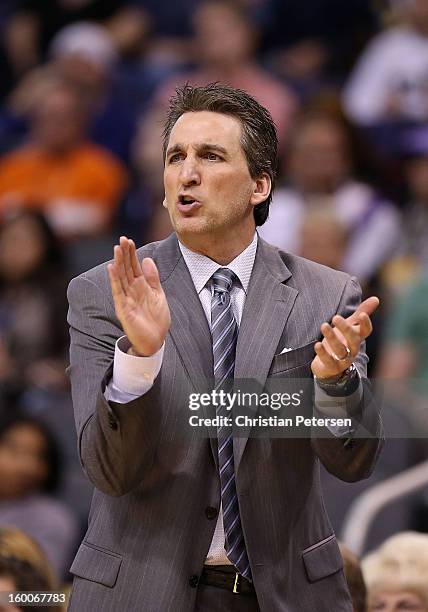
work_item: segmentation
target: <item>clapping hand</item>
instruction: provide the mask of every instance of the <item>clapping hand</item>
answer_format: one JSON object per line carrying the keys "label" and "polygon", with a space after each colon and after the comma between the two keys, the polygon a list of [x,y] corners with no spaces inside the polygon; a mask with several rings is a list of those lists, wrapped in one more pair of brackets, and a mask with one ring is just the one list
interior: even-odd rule
{"label": "clapping hand", "polygon": [[122,236],[118,245],[114,246],[114,262],[108,265],[108,270],[116,314],[131,345],[130,353],[142,356],[151,356],[161,348],[170,326],[171,320],[168,304],[160,282],[159,275],[156,265],[151,258],[146,258],[140,263],[137,257],[135,243],[131,240]]}
{"label": "clapping hand", "polygon": [[321,325],[321,332],[323,336],[322,342],[317,342],[314,347],[316,355],[312,362],[311,367],[313,374],[320,379],[326,379],[340,376],[353,362],[359,353],[362,342],[371,334],[373,327],[369,316],[375,311],[379,304],[379,298],[372,296],[362,302],[354,313],[346,318],[336,314],[332,320],[332,325],[326,322]]}

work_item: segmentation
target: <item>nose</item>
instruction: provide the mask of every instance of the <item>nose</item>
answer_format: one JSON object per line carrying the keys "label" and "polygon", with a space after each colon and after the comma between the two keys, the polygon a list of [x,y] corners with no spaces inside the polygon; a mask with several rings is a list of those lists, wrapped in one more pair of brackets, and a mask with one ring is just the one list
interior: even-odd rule
{"label": "nose", "polygon": [[194,157],[188,156],[181,165],[180,170],[180,181],[184,187],[188,186],[199,185],[200,183],[200,174],[199,167],[197,161]]}

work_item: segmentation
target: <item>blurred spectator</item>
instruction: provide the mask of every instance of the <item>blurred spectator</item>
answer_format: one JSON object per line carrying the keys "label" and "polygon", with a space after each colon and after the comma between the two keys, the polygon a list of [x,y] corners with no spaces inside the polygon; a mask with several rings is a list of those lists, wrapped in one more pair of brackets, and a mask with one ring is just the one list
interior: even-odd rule
{"label": "blurred spectator", "polygon": [[105,80],[117,64],[119,57],[117,50],[106,28],[89,22],[80,22],[68,26],[59,31],[52,41],[49,51],[50,57],[57,61],[60,67],[60,71],[64,76],[83,84],[90,88],[90,98],[99,95],[97,88],[104,89]]}
{"label": "blurred spectator", "polygon": [[65,575],[75,548],[78,531],[74,517],[66,507],[52,496],[52,492],[56,489],[60,475],[59,454],[55,440],[45,426],[35,418],[16,414],[7,414],[2,417],[0,425],[0,527],[16,527],[36,540],[46,554],[56,573],[61,578]]}
{"label": "blurred spectator", "polygon": [[42,215],[34,211],[26,211],[12,217],[0,225],[0,383],[1,388],[19,393],[32,386],[47,389],[65,389],[67,383],[64,370],[66,361],[65,357],[68,344],[66,321],[67,304],[65,294],[66,280],[62,264],[61,252],[57,240]]}
{"label": "blurred spectator", "polygon": [[[346,126],[340,119],[324,114],[311,113],[304,116],[294,130],[289,149],[286,168],[289,186],[277,189],[274,195],[268,220],[259,230],[261,236],[271,243],[286,251],[298,254],[302,249],[302,225],[306,212],[313,209],[333,211],[339,221],[344,227],[348,235],[348,244],[338,268],[355,275],[363,282],[375,275],[378,269],[394,250],[399,237],[400,218],[393,205],[383,200],[372,186],[357,180],[354,175],[354,163],[352,145]],[[330,248],[326,242],[325,249]]]}
{"label": "blurred spectator", "polygon": [[152,23],[153,31],[157,39],[164,39],[184,38],[191,35],[191,22],[192,16],[200,3],[200,0],[180,0],[180,2],[159,2],[159,0],[132,0],[132,3],[141,7],[147,12]]}
{"label": "blurred spectator", "polygon": [[428,267],[428,126],[419,126],[415,128],[408,128],[401,130],[400,141],[400,156],[402,160],[402,173],[405,179],[405,192],[402,225],[402,237],[397,252],[382,272],[382,280],[391,295],[398,296],[416,281],[420,275]]}
{"label": "blurred spectator", "polygon": [[101,23],[108,27],[119,46],[125,53],[132,50],[134,46],[139,44],[146,27],[146,18],[142,9],[119,0],[20,0],[19,9],[10,17],[5,33],[6,47],[9,60],[17,76],[32,68],[45,59],[47,50],[51,41],[57,32],[67,25],[84,20]]}
{"label": "blurred spectator", "polygon": [[395,0],[394,5],[399,13],[400,23],[377,35],[369,44],[357,63],[344,92],[344,103],[346,111],[353,120],[362,125],[368,125],[385,121],[406,119],[423,120],[428,118],[428,3],[424,0]]}
{"label": "blurred spectator", "polygon": [[395,535],[386,540],[378,549],[363,559],[362,564],[364,577],[368,589],[369,603],[368,607],[369,611],[398,612],[404,610],[411,610],[415,612],[428,612],[428,534],[412,532],[404,532]]}
{"label": "blurred spectator", "polygon": [[53,67],[62,77],[75,84],[91,106],[91,119],[88,129],[88,133],[93,141],[106,148],[126,161],[128,160],[130,143],[134,133],[137,117],[154,86],[146,75],[143,69],[136,68],[132,62],[125,63],[119,61],[119,47],[114,41],[109,30],[103,26],[88,22],[78,22],[59,31],[52,41],[49,52]]}
{"label": "blurred spectator", "polygon": [[168,214],[161,204],[164,199],[162,137],[164,114],[162,109],[152,106],[140,119],[131,149],[131,156],[133,175],[133,180],[130,192],[124,201],[120,211],[119,223],[121,232],[134,239],[137,245],[159,239],[159,232],[154,231],[153,224],[157,224],[160,219],[164,219],[167,232],[162,238],[171,233],[172,229]]}
{"label": "blurred spectator", "polygon": [[[383,331],[382,343],[376,373],[379,380],[383,385],[383,401],[388,411],[400,415],[403,420],[402,431],[408,432],[413,464],[428,460],[428,449],[426,441],[422,436],[428,437],[427,403],[428,393],[428,278],[424,276],[405,289],[394,301]],[[412,513],[411,527],[426,529],[428,514],[428,502],[427,491],[423,491],[409,500],[407,504]]]}
{"label": "blurred spectator", "polygon": [[[54,36],[49,48],[49,62],[30,71],[21,79],[11,94],[0,118],[0,135],[4,144],[4,150],[26,130],[21,117],[27,114],[34,98],[46,80],[56,75],[75,85],[90,108],[90,114],[87,130],[88,138],[128,162],[130,143],[134,133],[137,119],[161,78],[164,77],[163,71],[144,62],[141,58],[141,50],[136,50],[136,56],[122,57],[120,53],[120,46],[112,35],[111,30],[100,24],[89,22],[77,22],[62,29]],[[126,29],[121,35],[126,36]]]}
{"label": "blurred spectator", "polygon": [[367,612],[367,591],[362,572],[359,560],[343,543],[339,543],[340,551],[343,559],[345,576],[352,600],[354,612]]}
{"label": "blurred spectator", "polygon": [[428,278],[423,277],[407,290],[395,305],[387,325],[383,349],[378,372],[380,378],[393,379],[401,381],[411,382],[414,389],[420,389],[422,399],[426,405],[426,391],[428,387]]}
{"label": "blurred spectator", "polygon": [[201,85],[210,82],[222,82],[245,90],[251,94],[270,111],[278,129],[280,144],[286,140],[296,107],[296,100],[290,89],[258,65],[255,56],[257,40],[257,32],[244,11],[234,4],[224,1],[204,0],[198,7],[193,17],[194,31],[194,56],[199,65],[197,70],[174,78],[166,83],[158,95],[161,102],[166,103],[178,82],[182,83],[188,81],[193,85]]}
{"label": "blurred spectator", "polygon": [[[34,566],[27,562],[13,557],[6,557],[0,556],[0,592],[12,592],[29,591],[44,592],[51,588],[42,575],[37,570]],[[10,604],[12,605],[0,605],[0,612],[24,612],[28,609],[28,605]],[[62,608],[56,605],[52,606],[36,605],[32,604],[31,607],[34,612],[59,612]]]}
{"label": "blurred spectator", "polygon": [[18,560],[26,562],[34,568],[44,579],[46,584],[46,588],[52,590],[59,588],[58,580],[45,554],[36,541],[19,529],[9,528],[0,528],[0,558],[8,558],[12,557]]}
{"label": "blurred spectator", "polygon": [[403,217],[403,237],[402,254],[412,258],[421,270],[427,269],[428,265],[428,128],[426,127],[410,133],[404,146],[406,158],[404,164],[404,171],[407,182],[408,196]]}
{"label": "blurred spectator", "polygon": [[65,81],[50,78],[46,83],[39,83],[38,95],[31,100],[31,138],[29,143],[2,158],[0,162],[0,213],[14,207],[24,206],[30,208],[44,210],[56,231],[63,237],[68,238],[85,235],[100,235],[109,229],[113,215],[126,186],[126,173],[121,163],[109,153],[85,140],[89,110],[78,90]]}
{"label": "blurred spectator", "polygon": [[279,74],[303,97],[311,96],[322,84],[340,82],[348,71],[356,56],[370,36],[377,28],[377,20],[374,7],[370,0],[313,0],[306,2],[303,9],[301,0],[266,0],[256,4],[256,11],[262,24],[263,38],[263,50],[270,66]]}
{"label": "blurred spectator", "polygon": [[300,248],[299,255],[320,264],[325,265],[334,269],[340,269],[346,251],[348,239],[348,234],[345,226],[332,209],[331,203],[327,203],[319,208],[315,207],[308,210],[303,219],[302,223],[300,240],[301,244]]}

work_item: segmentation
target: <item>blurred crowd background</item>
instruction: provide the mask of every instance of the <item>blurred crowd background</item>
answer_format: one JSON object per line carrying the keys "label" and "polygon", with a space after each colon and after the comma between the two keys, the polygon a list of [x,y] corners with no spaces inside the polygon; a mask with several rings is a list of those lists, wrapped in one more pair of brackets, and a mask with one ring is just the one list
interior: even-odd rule
{"label": "blurred crowd background", "polygon": [[[0,8],[0,528],[21,530],[38,543],[56,580],[69,581],[68,568],[84,531],[92,491],[77,460],[75,431],[67,377],[68,342],[66,288],[71,277],[111,257],[113,243],[124,233],[139,245],[164,238],[172,231],[163,201],[162,121],[168,98],[180,83],[202,84],[218,81],[245,89],[269,109],[278,128],[281,156],[278,183],[267,223],[259,229],[261,236],[278,247],[359,277],[365,295],[378,294],[383,304],[374,317],[375,331],[368,343],[370,376],[399,384],[401,392],[394,395],[406,427],[419,432],[418,440],[407,436],[388,441],[375,474],[366,483],[343,484],[323,473],[327,505],[335,530],[349,529],[349,512],[358,497],[397,474],[428,462],[427,420],[428,360],[428,0],[240,0],[2,0]],[[405,496],[397,494],[375,517],[357,554],[366,554],[395,533],[405,531],[428,532],[428,486],[420,485]],[[0,576],[8,576],[17,586],[23,569],[1,567]],[[406,410],[410,402],[423,416],[414,422]],[[33,566],[50,583],[55,579]],[[15,558],[4,554],[0,545],[0,560]],[[428,585],[428,565],[422,570]]]}

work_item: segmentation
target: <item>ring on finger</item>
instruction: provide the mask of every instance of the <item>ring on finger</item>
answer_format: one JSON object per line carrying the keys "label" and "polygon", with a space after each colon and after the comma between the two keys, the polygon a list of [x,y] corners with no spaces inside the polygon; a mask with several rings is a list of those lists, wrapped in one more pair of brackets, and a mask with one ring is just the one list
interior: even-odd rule
{"label": "ring on finger", "polygon": [[332,353],[332,357],[338,362],[340,362],[347,361],[351,354],[350,348],[346,346],[344,347],[346,350],[346,355],[343,357],[338,357],[333,351]]}

